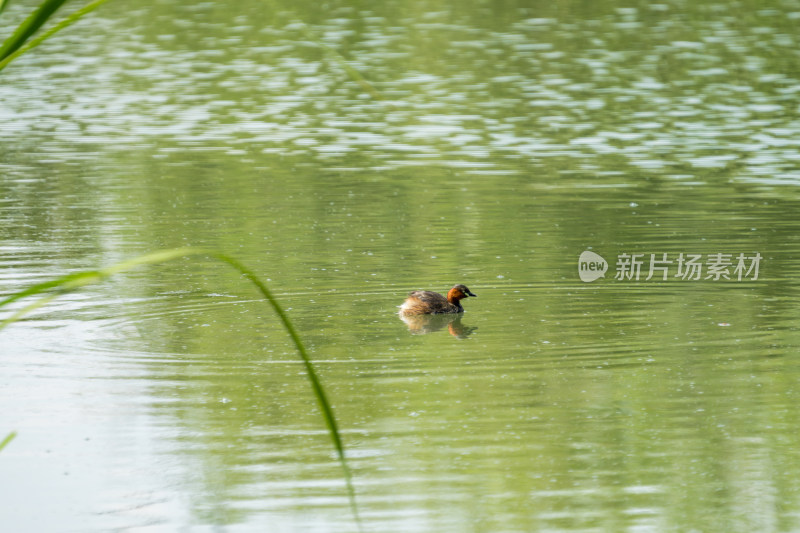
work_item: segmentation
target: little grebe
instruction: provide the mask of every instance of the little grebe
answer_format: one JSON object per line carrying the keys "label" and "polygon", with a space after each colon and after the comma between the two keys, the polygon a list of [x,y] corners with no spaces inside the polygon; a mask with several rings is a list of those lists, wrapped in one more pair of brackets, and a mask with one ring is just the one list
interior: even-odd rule
{"label": "little grebe", "polygon": [[460,305],[460,300],[469,296],[476,297],[464,284],[458,284],[449,290],[446,297],[438,293],[430,291],[414,291],[409,294],[407,299],[400,307],[399,315],[445,314],[443,313],[464,313],[464,308]]}

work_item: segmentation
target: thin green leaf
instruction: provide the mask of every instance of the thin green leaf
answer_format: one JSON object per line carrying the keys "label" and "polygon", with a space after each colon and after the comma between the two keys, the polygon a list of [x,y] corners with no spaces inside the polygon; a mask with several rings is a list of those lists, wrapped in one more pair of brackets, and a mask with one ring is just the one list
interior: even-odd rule
{"label": "thin green leaf", "polygon": [[272,306],[293,341],[306,369],[306,373],[319,404],[344,473],[351,508],[359,531],[363,530],[361,524],[355,497],[355,492],[352,482],[352,476],[345,456],[344,447],[333,410],[312,362],[297,331],[286,313],[266,285],[249,269],[233,257],[217,252],[209,252],[209,255],[227,263],[241,273],[256,286],[264,297]]}
{"label": "thin green leaf", "polygon": [[[126,271],[142,265],[159,263],[186,256],[207,253],[203,250],[192,248],[180,248],[150,253],[128,260],[121,262],[101,270],[94,270],[72,273],[53,280],[34,285],[26,289],[11,295],[0,301],[0,308],[20,299],[45,293],[53,289],[58,289],[65,293],[92,283],[98,282],[114,274]],[[4,325],[0,325],[1,330]]]}
{"label": "thin green leaf", "polygon": [[61,6],[67,0],[45,0],[32,14],[23,21],[6,41],[0,47],[0,60],[4,59],[22,46]]}
{"label": "thin green leaf", "polygon": [[197,248],[177,248],[150,253],[117,263],[103,269],[77,272],[46,282],[38,284],[9,296],[0,302],[0,308],[27,297],[39,297],[31,303],[18,310],[0,323],[0,329],[48,303],[60,296],[90,284],[102,281],[115,274],[125,272],[140,266],[157,264],[181,258],[204,255],[228,264],[253,283],[278,316],[293,342],[305,368],[306,374],[319,405],[332,442],[344,473],[351,507],[360,531],[361,525],[357,510],[351,473],[345,457],[344,447],[333,410],[309,355],[296,329],[282,307],[264,282],[251,270],[234,258],[223,253]]}
{"label": "thin green leaf", "polygon": [[0,329],[2,329],[8,325],[19,320],[26,315],[47,304],[65,292],[61,293],[56,293],[50,294],[39,299],[26,306],[12,314],[11,316],[0,322]]}
{"label": "thin green leaf", "polygon": [[4,10],[8,3],[8,1],[6,0],[0,0],[0,14],[2,14],[3,10]]}
{"label": "thin green leaf", "polygon": [[183,247],[185,248],[168,249],[150,253],[117,263],[98,272],[103,276],[106,277],[144,265],[155,264],[166,262],[183,257],[198,255],[212,255],[209,251],[201,248]]}
{"label": "thin green leaf", "polygon": [[79,20],[84,16],[108,1],[109,0],[95,0],[82,8],[74,12],[37,37],[7,56],[0,55],[0,71],[16,58],[37,46],[61,30],[71,25]]}
{"label": "thin green leaf", "polygon": [[331,434],[340,460],[344,461],[344,450],[335,418],[331,406],[327,401],[323,401],[326,397],[320,381],[299,335],[285,312],[265,284],[250,270],[235,259],[224,254],[212,252],[210,255],[228,264],[240,272],[255,285],[264,297],[269,302],[280,319],[292,339],[303,362],[316,397],[320,400],[323,416]]}
{"label": "thin green leaf", "polygon": [[16,432],[10,432],[0,443],[0,450],[1,450],[16,437]]}
{"label": "thin green leaf", "polygon": [[30,296],[34,296],[50,290],[51,289],[67,285],[75,280],[91,275],[98,275],[99,271],[88,271],[69,274],[62,277],[35,285],[17,293],[11,295],[0,301],[0,308],[1,308],[13,302]]}

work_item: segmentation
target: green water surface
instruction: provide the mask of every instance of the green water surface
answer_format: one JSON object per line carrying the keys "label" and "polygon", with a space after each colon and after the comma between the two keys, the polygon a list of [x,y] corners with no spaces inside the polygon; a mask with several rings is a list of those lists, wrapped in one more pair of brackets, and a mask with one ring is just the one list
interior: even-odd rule
{"label": "green water surface", "polygon": [[[128,273],[68,296],[0,333],[0,440],[13,429],[18,435],[0,454],[0,520],[8,531],[444,532],[625,531],[775,532],[800,530],[800,375],[797,320],[800,305],[800,1],[666,2],[176,2],[150,0],[140,4],[113,2],[0,73],[0,295],[76,270],[93,268],[162,248],[200,246],[224,250],[267,279],[307,344],[339,419],[353,477],[360,527],[353,515],[340,466],[291,341],[252,286],[228,266],[198,257]],[[396,310],[411,289],[444,290],[463,282],[479,297],[466,299],[464,317],[403,322]],[[588,249],[607,260],[606,276],[589,283],[579,278],[578,257]],[[700,280],[678,277],[679,255],[700,254],[704,267]],[[643,254],[639,279],[615,275],[623,254]],[[737,255],[760,256],[759,271],[739,280],[734,269]],[[715,254],[730,254],[732,264],[718,280],[706,269]],[[651,254],[674,262],[647,280]],[[3,18],[17,21],[27,8],[12,3]],[[370,91],[344,68],[345,63],[370,82]]]}

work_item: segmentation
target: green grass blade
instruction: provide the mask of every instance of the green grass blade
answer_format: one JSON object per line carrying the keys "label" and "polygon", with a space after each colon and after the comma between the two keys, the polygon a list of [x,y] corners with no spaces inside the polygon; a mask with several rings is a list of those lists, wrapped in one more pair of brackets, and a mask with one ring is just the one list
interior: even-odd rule
{"label": "green grass blade", "polygon": [[0,451],[16,437],[16,432],[10,432],[0,443]]}
{"label": "green grass blade", "polygon": [[[35,47],[61,30],[71,25],[79,20],[84,16],[108,1],[109,0],[95,0],[82,8],[72,13],[49,29],[23,46],[21,41],[19,46],[6,54],[0,53],[0,71],[8,65],[13,60]],[[60,0],[62,4],[64,0]]]}
{"label": "green grass blade", "polygon": [[2,329],[8,325],[19,320],[32,312],[56,299],[62,293],[53,293],[42,297],[12,314],[11,316],[0,322],[0,329]]}
{"label": "green grass blade", "polygon": [[204,249],[184,247],[153,252],[126,260],[97,271],[100,276],[106,278],[112,275],[134,269],[140,266],[163,263],[176,259],[184,257],[189,257],[197,255],[209,255],[208,251]]}
{"label": "green grass blade", "polygon": [[0,14],[2,14],[3,10],[4,10],[8,3],[7,0],[0,0]]}
{"label": "green grass blade", "polygon": [[181,258],[204,255],[225,263],[232,267],[251,282],[268,302],[278,316],[293,342],[303,364],[314,395],[317,400],[345,477],[351,507],[360,531],[361,527],[356,505],[351,473],[345,457],[344,447],[333,410],[311,359],[296,329],[282,307],[267,286],[254,272],[232,257],[222,253],[198,248],[180,248],[154,252],[123,261],[102,269],[72,273],[53,280],[37,284],[0,300],[0,309],[14,302],[30,297],[39,297],[31,303],[15,312],[11,316],[0,322],[0,330],[60,296],[76,290],[87,285],[100,282],[115,274],[125,272],[141,266],[158,264]]}
{"label": "green grass blade", "polygon": [[71,283],[73,281],[92,274],[100,274],[96,271],[88,271],[70,274],[62,277],[35,285],[17,293],[11,295],[0,301],[0,308],[15,301],[42,293],[54,288]]}
{"label": "green grass blade", "polygon": [[263,282],[251,271],[232,257],[218,253],[212,253],[211,255],[222,261],[227,263],[240,272],[255,285],[279,317],[288,333],[292,339],[299,354],[304,364],[315,395],[320,402],[324,418],[332,437],[340,459],[344,459],[344,450],[335,418],[330,404],[325,400],[326,396],[309,356],[296,330],[283,309]]}
{"label": "green grass blade", "polygon": [[45,0],[32,14],[23,21],[6,41],[0,47],[0,59],[4,59],[23,45],[61,6],[67,0]]}
{"label": "green grass blade", "polygon": [[344,447],[333,410],[312,362],[297,331],[286,313],[266,285],[249,269],[237,260],[227,255],[216,252],[209,252],[209,255],[227,263],[241,273],[255,285],[277,314],[294,343],[306,369],[306,373],[319,404],[330,435],[344,473],[351,508],[360,532],[362,529],[355,497],[355,492],[352,482],[352,476],[345,456]]}
{"label": "green grass blade", "polygon": [[[62,292],[68,292],[92,283],[98,282],[114,274],[123,272],[142,265],[159,263],[182,257],[207,253],[203,250],[190,248],[180,248],[150,253],[128,260],[121,262],[101,270],[94,270],[72,273],[53,280],[34,285],[24,290],[13,294],[0,301],[0,308],[21,299],[46,293],[54,288]],[[0,323],[0,329],[6,324]]]}

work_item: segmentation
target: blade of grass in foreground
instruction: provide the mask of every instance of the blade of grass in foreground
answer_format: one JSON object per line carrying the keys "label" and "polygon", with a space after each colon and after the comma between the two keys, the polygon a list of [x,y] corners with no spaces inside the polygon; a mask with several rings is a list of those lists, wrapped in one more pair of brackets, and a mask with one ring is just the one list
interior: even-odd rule
{"label": "blade of grass in foreground", "polygon": [[16,437],[16,433],[14,432],[10,432],[0,443],[0,451],[9,443]]}
{"label": "blade of grass in foreground", "polygon": [[24,44],[61,6],[67,0],[45,0],[37,9],[22,22],[12,34],[0,47],[0,59],[4,59]]}
{"label": "blade of grass in foreground", "polygon": [[66,0],[48,0],[41,5],[39,9],[30,16],[0,47],[0,71],[12,61],[24,53],[37,46],[61,30],[76,22],[84,16],[109,0],[96,0],[69,15],[40,35],[24,44],[31,36],[37,30],[52,16],[55,11]]}
{"label": "blade of grass in foreground", "polygon": [[19,319],[61,295],[69,293],[91,284],[100,282],[115,274],[121,273],[141,266],[159,264],[176,259],[201,255],[211,257],[227,264],[239,272],[253,284],[272,307],[290,336],[303,363],[314,394],[319,404],[332,442],[344,473],[351,508],[360,531],[361,527],[355,500],[355,493],[352,483],[351,473],[345,457],[344,447],[332,408],[312,362],[297,331],[287,315],[265,283],[258,278],[255,274],[236,259],[220,252],[195,248],[179,248],[155,252],[136,257],[99,270],[93,270],[69,274],[57,279],[35,285],[11,295],[0,301],[0,309],[24,298],[39,297],[30,304],[17,311],[0,323],[0,329]]}

